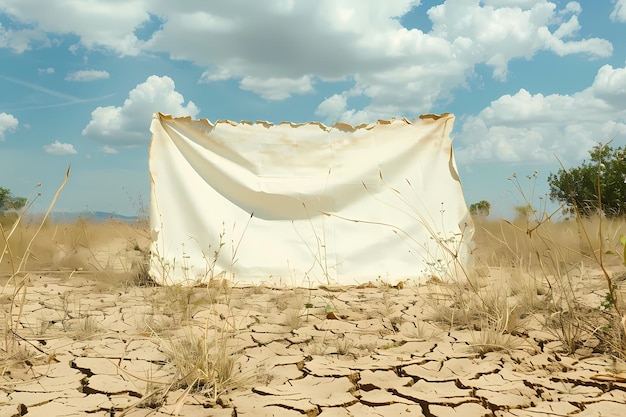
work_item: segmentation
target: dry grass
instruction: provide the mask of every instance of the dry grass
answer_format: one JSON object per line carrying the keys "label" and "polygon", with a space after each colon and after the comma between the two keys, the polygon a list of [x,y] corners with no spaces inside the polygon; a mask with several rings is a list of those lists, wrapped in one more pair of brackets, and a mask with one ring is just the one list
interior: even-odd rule
{"label": "dry grass", "polygon": [[[599,340],[596,349],[619,357],[623,356],[621,322],[611,307],[602,309],[599,303],[591,306],[579,296],[590,293],[588,271],[596,269],[592,255],[600,252],[601,241],[607,263],[618,275],[622,260],[618,257],[619,234],[614,232],[584,247],[575,221],[547,222],[537,227],[529,234],[521,222],[489,221],[477,220],[475,239],[477,260],[490,275],[475,274],[455,281],[430,280],[425,297],[427,314],[413,322],[403,323],[402,308],[394,303],[394,294],[401,289],[380,283],[381,299],[373,315],[394,332],[400,328],[411,329],[411,337],[427,341],[442,335],[448,330],[464,329],[470,332],[472,349],[481,355],[494,351],[506,351],[518,348],[519,336],[528,331],[526,317],[542,317],[544,329],[560,340],[565,352],[574,352],[591,339]],[[247,385],[251,377],[243,373],[238,365],[242,354],[234,345],[237,335],[236,326],[231,325],[232,290],[227,280],[213,280],[205,285],[196,287],[172,286],[149,289],[145,291],[153,310],[143,313],[142,324],[152,334],[177,370],[174,380],[148,387],[141,406],[158,407],[171,389],[183,387],[186,393],[201,392],[215,403],[224,392]],[[45,225],[32,247],[43,248],[49,232],[62,239],[51,246],[65,245],[85,248],[81,255],[88,260],[99,245],[106,244],[105,240],[122,238],[135,245],[129,237],[137,233],[128,226],[108,223],[100,224],[81,221],[70,225]],[[312,316],[323,321],[325,312],[342,293],[327,288],[324,297],[312,298],[308,289],[293,289],[267,300],[282,313],[283,322],[291,331],[303,327]],[[311,340],[304,353],[308,355],[358,355],[364,348],[339,334]],[[70,305],[58,305],[59,314],[75,318],[67,321],[67,331],[74,339],[85,339],[98,334],[97,317],[87,311],[73,312]],[[12,337],[12,360],[33,362],[33,357],[44,356],[18,337]],[[32,323],[30,329],[13,327],[16,332],[28,331],[29,336],[45,337],[50,330],[48,321]],[[41,265],[50,270],[55,269],[54,257],[41,249],[36,260],[26,265]],[[196,312],[214,309],[213,319],[197,323]],[[599,226],[622,231],[626,222],[614,220]],[[244,293],[261,295],[270,290],[252,287]],[[598,225],[593,218],[584,224],[589,230]],[[24,224],[23,242],[29,239],[26,230],[34,226]],[[56,264],[57,272],[76,275],[81,272],[65,271]],[[24,250],[24,244],[13,245],[11,251]],[[20,305],[20,296],[13,298],[15,311]],[[113,283],[128,285],[127,281],[112,279]],[[81,264],[98,268],[83,259]],[[146,254],[138,248],[138,257]],[[136,268],[137,273],[146,273],[140,268]],[[27,273],[20,279],[29,280]]]}
{"label": "dry grass", "polygon": [[[509,266],[520,267],[527,270],[535,268],[546,268],[539,262],[553,257],[554,251],[558,252],[558,261],[565,264],[573,264],[580,263],[581,259],[592,260],[593,253],[599,255],[602,247],[605,252],[619,253],[621,249],[620,235],[626,235],[626,221],[622,219],[601,219],[599,215],[589,218],[582,218],[579,223],[576,219],[556,221],[545,220],[539,227],[537,222],[518,218],[514,221],[500,220],[489,220],[479,217],[475,219],[475,226],[476,230],[474,240],[476,247],[475,254],[486,265],[494,267]],[[584,232],[588,235],[589,241],[583,236]],[[529,230],[536,228],[529,236]]]}
{"label": "dry grass", "polygon": [[[0,276],[4,276],[2,298],[7,301],[3,306],[2,339],[0,349],[0,371],[15,368],[19,363],[26,367],[45,359],[47,354],[29,341],[29,337],[57,337],[61,333],[75,340],[84,340],[95,336],[102,330],[98,315],[79,306],[76,312],[65,294],[59,298],[61,305],[49,306],[59,312],[58,324],[50,336],[52,321],[42,318],[30,323],[24,318],[22,313],[33,272],[56,275],[69,280],[83,273],[95,276],[109,289],[122,286],[126,292],[132,289],[132,285],[153,285],[147,276],[148,233],[143,224],[132,225],[112,221],[96,223],[83,219],[67,224],[55,224],[46,217],[36,218],[23,215],[3,217],[0,245]],[[232,318],[215,313],[211,315],[217,323],[206,322],[199,324],[193,320],[195,313],[213,305],[227,306],[226,315],[230,314],[231,293],[230,282],[215,280],[202,287],[171,286],[151,291],[152,312],[142,312],[143,322],[137,324],[144,329],[149,329],[177,369],[175,380],[167,384],[160,383],[147,388],[145,397],[136,405],[147,407],[158,406],[171,388],[182,386],[187,388],[186,392],[201,391],[214,400],[226,390],[245,384],[246,378],[239,370],[237,349],[232,344],[236,332]]]}
{"label": "dry grass", "polygon": [[[26,270],[27,261],[32,257],[32,250],[35,240],[45,225],[48,217],[69,177],[70,169],[68,168],[63,181],[57,190],[45,214],[39,223],[32,236],[28,239],[18,239],[21,225],[24,217],[24,212],[20,213],[11,227],[6,230],[0,224],[0,235],[3,241],[2,251],[0,253],[0,266],[6,258],[10,266],[11,273],[2,290],[2,295],[9,297],[9,307],[4,313],[3,337],[4,341],[0,358],[2,362],[9,361],[19,352],[24,349],[23,341],[27,341],[17,333],[22,330],[20,324],[30,281],[30,276]],[[18,252],[13,244],[17,240],[22,246]],[[27,201],[26,208],[33,202]],[[12,292],[8,289],[12,287]]]}
{"label": "dry grass", "polygon": [[[380,282],[381,301],[375,310],[368,312],[393,334],[407,327],[415,339],[429,340],[449,330],[465,329],[471,333],[473,350],[482,355],[495,351],[505,351],[517,348],[518,335],[523,335],[538,322],[561,343],[563,352],[573,353],[593,339],[597,350],[621,358],[626,356],[624,325],[620,311],[625,311],[623,279],[626,275],[620,236],[626,234],[626,220],[596,217],[573,220],[554,221],[530,216],[512,221],[475,218],[474,253],[479,267],[450,280],[430,279],[425,296],[426,312],[413,323],[406,323],[400,307],[394,302],[394,292],[403,289]],[[43,318],[27,328],[20,319],[32,271],[63,274],[68,278],[81,273],[99,274],[114,285],[153,285],[147,274],[147,234],[142,225],[128,225],[115,222],[95,223],[83,220],[68,224],[55,224],[43,218],[26,221],[18,216],[17,228],[3,226],[1,243],[4,247],[0,273],[7,277],[5,291],[1,294],[7,301],[4,311],[1,359],[5,368],[17,362],[29,362],[45,353],[32,348],[22,333],[43,338],[50,330],[51,322]],[[177,370],[173,381],[148,387],[142,406],[158,407],[170,389],[183,387],[186,393],[203,392],[213,403],[226,391],[247,385],[250,377],[240,370],[241,353],[236,346],[238,327],[234,323],[232,291],[228,280],[214,279],[205,285],[194,287],[176,285],[150,290],[151,310],[143,316],[142,324],[157,341]],[[342,293],[327,287],[325,297],[312,298],[310,291],[302,289],[280,294],[269,302],[283,313],[283,324],[293,331],[305,325],[314,314],[322,321],[330,313],[339,316],[334,303]],[[100,331],[97,318],[88,311],[72,314],[66,300],[57,310],[73,339],[87,339]],[[357,355],[362,346],[340,334],[310,340],[307,355]],[[98,256],[98,247],[137,253],[130,263],[120,255],[105,259]],[[597,271],[600,265],[609,287],[589,288],[591,270]],[[198,323],[196,312],[210,310],[209,318]],[[265,287],[251,287],[247,293],[263,295]],[[540,318],[529,325],[527,317]]]}
{"label": "dry grass", "polygon": [[229,345],[228,341],[232,335],[223,329],[211,331],[206,328],[203,334],[198,334],[186,326],[180,336],[167,339],[161,339],[161,347],[176,367],[177,372],[174,387],[180,386],[187,389],[191,392],[202,392],[213,401],[217,401],[219,396],[230,389],[242,386],[248,378],[241,373],[237,363],[239,356],[236,351]]}
{"label": "dry grass", "polygon": [[[620,256],[623,252],[620,236],[626,233],[626,219],[608,219],[598,216],[558,221],[519,218],[512,222],[504,220],[492,221],[477,218],[475,238],[477,259],[489,268],[504,271],[510,276],[507,281],[509,294],[515,301],[516,310],[523,315],[539,313],[545,317],[545,329],[555,335],[561,342],[565,351],[572,354],[590,338],[596,338],[606,347],[606,351],[621,357],[626,355],[624,329],[621,324],[623,295],[623,284],[620,277],[624,275],[624,261]],[[589,270],[601,270],[608,285],[603,288],[589,288]],[[483,311],[490,311],[492,303],[481,298]],[[600,295],[596,302],[590,302],[588,295],[593,292]],[[498,317],[498,314],[487,313],[487,317]],[[603,307],[602,300],[603,296],[608,299]]]}
{"label": "dry grass", "polygon": [[[23,261],[22,272],[35,271],[52,271],[67,272],[76,271],[95,272],[100,271],[133,272],[146,263],[141,262],[148,244],[147,233],[137,225],[124,223],[114,220],[99,223],[84,219],[71,223],[56,223],[45,219],[39,231],[40,219],[32,217],[18,225],[5,250],[14,255],[6,257],[0,265],[0,274],[12,274]],[[129,249],[135,250],[137,255],[136,264],[130,263],[117,257],[100,258],[94,248],[110,248],[114,254],[123,251],[125,256]],[[25,260],[23,255],[27,253],[27,247],[32,240],[32,244]],[[1,243],[5,243],[2,238]]]}
{"label": "dry grass", "polygon": [[310,310],[313,306],[310,294],[307,290],[297,288],[288,291],[280,296],[275,298],[275,302],[277,307],[281,308],[284,315],[284,319],[283,324],[293,331],[298,329],[307,323],[310,318]]}

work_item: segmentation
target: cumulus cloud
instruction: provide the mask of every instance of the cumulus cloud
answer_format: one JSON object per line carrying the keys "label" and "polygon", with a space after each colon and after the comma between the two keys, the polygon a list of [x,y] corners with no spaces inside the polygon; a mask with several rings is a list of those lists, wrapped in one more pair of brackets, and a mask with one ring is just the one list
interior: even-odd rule
{"label": "cumulus cloud", "polygon": [[[465,85],[467,78],[480,63],[490,66],[496,79],[506,80],[511,59],[528,59],[542,50],[559,55],[580,54],[591,57],[607,57],[613,52],[611,43],[603,39],[582,37],[578,17],[584,10],[578,2],[559,3],[545,0],[447,0],[427,10],[433,28],[428,32],[402,27],[399,18],[417,6],[421,14],[426,12],[420,0],[398,0],[391,2],[371,0],[268,1],[238,0],[236,6],[226,1],[177,3],[163,0],[137,0],[121,2],[94,0],[88,4],[67,0],[41,3],[37,0],[4,0],[0,8],[18,22],[34,22],[31,26],[42,33],[76,34],[81,48],[104,48],[120,55],[135,55],[142,52],[164,54],[175,60],[186,60],[206,70],[199,81],[203,82],[238,81],[241,89],[251,91],[268,100],[284,100],[295,94],[311,94],[319,84],[334,81],[345,81],[350,85],[338,93],[348,99],[345,107],[335,106],[335,114],[330,113],[332,106],[321,103],[318,111],[330,121],[339,119],[351,122],[401,115],[414,116],[429,111],[436,102],[449,99],[454,89]],[[138,38],[135,32],[156,21],[155,30]],[[624,0],[619,0],[614,10],[615,20],[622,16]],[[350,103],[359,103],[359,108],[350,108]]]}
{"label": "cumulus cloud", "polygon": [[[494,7],[506,3],[501,1],[482,6],[477,2],[469,0],[447,1],[430,9],[428,14],[433,24],[432,34],[451,41],[461,38],[471,38],[471,44],[462,51],[462,59],[477,62],[484,62],[493,67],[493,77],[505,80],[508,72],[508,62],[513,59],[522,57],[529,58],[539,51],[548,50],[561,55],[583,53],[593,56],[609,56],[613,49],[611,43],[603,39],[593,38],[578,40],[565,40],[574,36],[580,28],[577,15],[582,9],[577,2],[569,2],[564,9],[558,12],[554,3],[543,0],[531,2],[522,2],[515,7]],[[558,22],[555,29],[551,30],[554,22]],[[562,21],[570,15],[568,20]]]}
{"label": "cumulus cloud", "polygon": [[626,22],[626,0],[616,0],[614,9],[610,15],[610,19],[613,21]]}
{"label": "cumulus cloud", "polygon": [[[201,80],[209,82],[236,79],[242,89],[252,91],[267,99],[276,100],[286,99],[294,94],[307,94],[314,91],[316,83],[343,80],[355,80],[355,85],[344,95],[361,95],[381,103],[373,103],[366,113],[375,114],[389,105],[389,100],[399,98],[410,105],[406,112],[416,112],[429,106],[442,84],[452,86],[463,80],[463,68],[456,68],[452,82],[433,84],[430,79],[420,77],[425,73],[450,73],[447,69],[435,68],[450,65],[451,49],[448,41],[434,37],[417,30],[406,30],[395,17],[401,16],[420,3],[416,0],[403,0],[393,2],[322,1],[316,2],[273,2],[268,5],[250,1],[237,12],[228,7],[207,6],[182,13],[170,4],[160,12],[169,18],[145,45],[146,49],[167,54],[176,59],[185,59],[207,68]],[[397,85],[404,85],[391,94],[373,94],[380,90],[391,92]],[[413,94],[421,88],[429,89],[425,94]],[[220,42],[206,42],[207,37],[220,39]],[[329,120],[339,118],[342,114],[328,115]],[[407,92],[406,81],[413,83]],[[345,108],[346,115],[356,113]],[[395,67],[398,71],[387,71]]]}
{"label": "cumulus cloud", "polygon": [[76,81],[83,82],[92,81],[100,79],[108,79],[110,75],[107,71],[97,70],[78,70],[80,71],[71,72],[66,75],[65,80],[70,81]]}
{"label": "cumulus cloud", "polygon": [[43,146],[44,151],[49,154],[56,155],[64,155],[77,154],[77,151],[72,144],[68,143],[62,143],[57,140],[52,143]]}
{"label": "cumulus cloud", "polygon": [[615,69],[609,65],[605,65],[600,68],[594,81],[592,87],[596,97],[600,98],[616,108],[623,107],[626,102],[626,68],[619,68]]}
{"label": "cumulus cloud", "polygon": [[512,162],[533,162],[537,163],[554,162],[556,154],[564,163],[576,161],[586,157],[590,148],[598,142],[605,142],[618,135],[626,135],[626,109],[623,105],[626,100],[626,68],[616,68],[606,65],[599,69],[591,86],[579,92],[569,95],[531,93],[523,88],[513,95],[503,95],[474,116],[468,117],[462,127],[456,154],[459,161],[477,161],[498,160]]}
{"label": "cumulus cloud", "polygon": [[150,137],[149,126],[153,113],[159,112],[176,116],[188,116],[195,117],[200,111],[191,100],[185,106],[183,95],[175,90],[175,83],[170,77],[152,75],[144,82],[138,85],[130,91],[128,97],[121,106],[98,107],[91,114],[91,120],[83,130],[82,134],[110,145],[129,146],[146,143]]}
{"label": "cumulus cloud", "polygon": [[[50,46],[51,42],[43,32],[39,30],[29,29],[20,29],[14,30],[5,28],[0,22],[0,48],[7,48],[17,53],[22,53],[32,48],[33,45]],[[0,12],[2,9],[2,5],[0,5]]]}
{"label": "cumulus cloud", "polygon": [[45,68],[38,68],[38,73],[41,74],[53,74],[55,73],[55,69],[52,67],[49,67]]}
{"label": "cumulus cloud", "polygon": [[62,34],[75,34],[80,40],[80,44],[87,49],[93,49],[99,47],[104,47],[122,56],[131,55],[137,55],[141,49],[141,41],[135,36],[134,31],[141,26],[143,22],[151,19],[147,11],[149,1],[118,1],[98,0],[87,2],[77,2],[73,0],[62,0],[42,2],[38,0],[3,0],[0,10],[12,17],[16,21],[30,24],[32,29],[9,33],[9,38],[16,52],[22,52],[31,48],[34,42],[43,42],[50,43],[47,33]]}
{"label": "cumulus cloud", "polygon": [[13,132],[16,130],[19,123],[18,119],[13,116],[13,115],[2,112],[0,115],[0,141],[5,140],[5,132]]}
{"label": "cumulus cloud", "polygon": [[326,98],[323,102],[319,104],[315,112],[318,115],[331,122],[337,122],[337,115],[341,115],[346,112],[347,106],[347,98],[345,94],[334,94],[333,96]]}

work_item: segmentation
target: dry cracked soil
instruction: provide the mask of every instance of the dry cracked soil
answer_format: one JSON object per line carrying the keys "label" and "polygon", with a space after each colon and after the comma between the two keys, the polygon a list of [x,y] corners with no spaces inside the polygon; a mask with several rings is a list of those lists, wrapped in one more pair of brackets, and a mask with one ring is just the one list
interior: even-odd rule
{"label": "dry cracked soil", "polygon": [[[15,354],[3,364],[0,395],[0,416],[240,416],[466,416],[626,416],[626,373],[618,361],[585,345],[568,355],[555,333],[539,328],[510,333],[500,348],[476,350],[485,330],[426,321],[432,287],[400,288],[372,284],[358,287],[286,288],[217,286],[194,288],[137,286],[74,273],[70,278],[51,275],[31,275],[18,313],[14,308],[8,317],[18,320],[4,338]],[[206,355],[218,359],[221,346],[231,363],[229,378],[218,385],[194,383],[203,380],[200,372],[190,381],[179,368],[172,352],[186,348],[175,340],[217,341]],[[7,283],[1,303],[8,313],[14,285]]]}

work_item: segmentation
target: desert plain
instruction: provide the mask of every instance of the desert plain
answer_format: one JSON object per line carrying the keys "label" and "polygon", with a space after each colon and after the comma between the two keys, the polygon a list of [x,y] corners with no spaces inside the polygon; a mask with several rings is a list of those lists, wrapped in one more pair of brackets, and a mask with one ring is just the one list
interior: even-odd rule
{"label": "desert plain", "polygon": [[5,247],[1,267],[0,416],[324,416],[626,416],[626,349],[623,317],[626,270],[620,238],[626,231],[623,220],[592,219],[583,225],[574,221],[535,223],[523,218],[512,221],[476,219],[475,265],[461,276],[438,276],[434,271],[422,282],[389,283],[375,277],[368,283],[348,286],[302,281],[290,286],[244,285],[223,276],[193,287],[153,285],[146,273],[149,243],[147,225],[115,222],[94,223],[83,220],[69,224],[48,224],[37,233],[37,222],[25,223],[7,239],[0,240],[0,248]]}

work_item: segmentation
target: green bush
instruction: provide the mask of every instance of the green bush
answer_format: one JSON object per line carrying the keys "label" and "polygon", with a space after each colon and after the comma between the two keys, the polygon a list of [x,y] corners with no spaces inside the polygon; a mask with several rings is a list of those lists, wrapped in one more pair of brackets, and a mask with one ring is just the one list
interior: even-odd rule
{"label": "green bush", "polygon": [[590,161],[585,161],[579,166],[567,170],[562,167],[556,174],[550,173],[548,180],[551,200],[564,204],[566,212],[572,214],[577,211],[584,216],[595,214],[600,207],[605,216],[614,217],[626,214],[626,151],[624,147],[613,148],[607,145],[598,144],[590,152]]}
{"label": "green bush", "polygon": [[14,211],[20,209],[24,206],[26,202],[26,198],[18,197],[14,197],[8,189],[0,187],[0,223],[3,227],[7,227],[13,224],[17,220],[18,214]]}
{"label": "green bush", "polygon": [[24,206],[26,202],[26,198],[20,197],[14,197],[11,193],[11,191],[5,188],[0,187],[0,213],[9,210],[19,210]]}
{"label": "green bush", "polygon": [[482,216],[487,217],[490,213],[491,208],[491,204],[487,201],[485,200],[481,200],[480,202],[474,203],[469,206],[469,211],[472,216]]}

